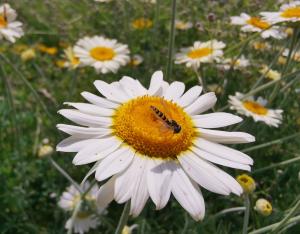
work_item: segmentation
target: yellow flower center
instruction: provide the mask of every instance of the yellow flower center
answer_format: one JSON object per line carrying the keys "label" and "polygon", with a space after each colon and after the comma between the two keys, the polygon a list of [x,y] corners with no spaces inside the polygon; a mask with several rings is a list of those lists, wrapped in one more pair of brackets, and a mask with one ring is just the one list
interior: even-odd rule
{"label": "yellow flower center", "polygon": [[90,52],[91,57],[92,57],[96,60],[103,61],[112,60],[114,58],[115,54],[114,50],[112,48],[106,47],[96,47],[90,50]]}
{"label": "yellow flower center", "polygon": [[7,21],[5,17],[1,14],[0,17],[0,28],[5,28],[7,25]]}
{"label": "yellow flower center", "polygon": [[141,29],[148,28],[152,27],[153,24],[151,20],[150,19],[140,18],[141,19],[137,19],[132,22],[132,24],[133,28],[137,29]]}
{"label": "yellow flower center", "polygon": [[266,115],[268,113],[268,109],[264,107],[258,103],[253,101],[244,101],[243,104],[244,107],[251,112],[252,112],[259,115]]}
{"label": "yellow flower center", "polygon": [[189,52],[188,52],[187,56],[193,59],[196,59],[207,56],[211,54],[212,54],[213,51],[212,48],[210,48],[204,47],[206,48],[201,48],[193,50],[192,50]]}
{"label": "yellow flower center", "polygon": [[[166,159],[175,159],[182,151],[186,151],[191,145],[193,139],[197,134],[191,119],[184,111],[181,107],[174,103],[166,100],[160,97],[148,96],[143,96],[131,100],[123,104],[116,111],[113,120],[113,130],[115,135],[121,138],[124,143],[128,144],[136,151],[143,155],[150,157]],[[170,121],[174,119],[181,128],[179,132],[175,132],[173,127],[167,124],[167,122],[154,111],[153,106]]]}
{"label": "yellow flower center", "polygon": [[246,21],[249,24],[253,26],[264,30],[265,29],[269,28],[270,26],[270,24],[265,21],[264,21],[257,17],[251,17],[250,19]]}
{"label": "yellow flower center", "polygon": [[295,7],[289,8],[285,10],[281,13],[281,17],[288,18],[294,18],[292,17],[300,18],[300,6]]}

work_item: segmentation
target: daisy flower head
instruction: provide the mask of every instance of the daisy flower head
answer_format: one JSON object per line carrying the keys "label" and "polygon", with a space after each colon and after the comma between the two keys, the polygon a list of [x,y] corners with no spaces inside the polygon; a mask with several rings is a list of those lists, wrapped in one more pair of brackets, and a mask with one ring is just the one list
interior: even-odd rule
{"label": "daisy flower head", "polygon": [[16,38],[19,38],[24,35],[24,33],[22,27],[22,23],[18,21],[16,21],[17,15],[16,11],[15,10],[11,8],[9,4],[5,3],[0,6],[0,40],[4,38],[5,39],[13,43],[16,41]]}
{"label": "daisy flower head", "polygon": [[271,80],[277,80],[281,79],[281,73],[278,72],[278,71],[268,68],[268,66],[264,65],[263,64],[262,70],[261,68],[259,72],[262,74],[264,74],[265,77]]}
{"label": "daisy flower head", "polygon": [[237,59],[233,58],[228,58],[223,60],[222,64],[219,65],[225,70],[229,70],[231,67],[235,70],[241,70],[249,66],[250,64],[249,60],[244,57],[246,56],[242,55],[241,57]]}
{"label": "daisy flower head", "polygon": [[260,121],[265,122],[267,125],[277,127],[281,124],[282,120],[282,114],[283,110],[279,109],[269,109],[264,106],[267,104],[267,100],[264,99],[260,97],[255,100],[253,96],[248,97],[244,99],[244,94],[237,92],[236,92],[234,96],[229,96],[229,102],[231,106],[231,109],[235,110],[240,114],[253,118],[255,122]]}
{"label": "daisy flower head", "polygon": [[101,36],[94,36],[92,37],[85,37],[79,40],[74,47],[74,54],[80,61],[83,66],[91,66],[95,68],[96,72],[104,74],[111,72],[116,73],[119,68],[126,65],[130,61],[129,52],[128,46],[124,44],[118,43],[117,40],[105,38]]}
{"label": "daisy flower head", "polygon": [[144,60],[144,59],[141,55],[137,54],[136,54],[134,55],[133,55],[131,59],[130,64],[131,65],[135,67],[140,65]]}
{"label": "daisy flower head", "polygon": [[[105,207],[101,207],[96,204],[96,198],[98,189],[99,189],[97,185],[93,185],[89,192],[86,194],[85,199],[89,202],[95,205],[96,209],[96,213],[87,209],[81,210],[78,212],[73,224],[74,232],[82,234],[89,231],[91,229],[95,228],[99,226],[100,222],[96,215],[98,215],[106,213]],[[67,189],[61,196],[58,204],[63,210],[72,212],[75,208],[80,200],[80,196],[81,196],[80,192],[76,189],[74,185],[70,185]],[[83,192],[90,188],[90,184],[88,181],[83,184]],[[71,218],[66,221],[65,228],[67,229],[71,229]]]}
{"label": "daisy flower head", "polygon": [[180,20],[175,20],[175,28],[178,30],[187,30],[193,27],[193,23],[188,21],[187,22]]}
{"label": "daisy flower head", "polygon": [[242,26],[241,30],[244,32],[261,32],[261,37],[263,38],[267,38],[272,37],[276,39],[282,39],[286,37],[286,34],[280,31],[279,27],[273,26],[268,22],[258,17],[252,17],[249,15],[245,13],[241,13],[241,15],[239,16],[232,16],[231,19],[231,24],[236,25],[240,25]]}
{"label": "daisy flower head", "polygon": [[98,202],[99,206],[105,206],[114,199],[120,204],[130,200],[130,213],[134,216],[139,215],[150,196],[157,209],[162,209],[167,203],[172,193],[181,206],[188,211],[195,220],[203,219],[205,211],[204,200],[199,186],[216,193],[226,195],[232,193],[240,195],[243,191],[238,182],[228,174],[213,164],[216,164],[249,171],[253,161],[248,155],[224,145],[231,144],[252,142],[256,139],[252,135],[242,132],[228,132],[214,129],[227,126],[243,121],[240,117],[224,112],[205,114],[200,114],[213,107],[217,100],[215,94],[211,92],[201,95],[202,87],[195,86],[186,91],[184,83],[176,81],[170,84],[164,81],[162,71],[157,71],[152,76],[149,88],[145,88],[138,80],[125,76],[120,81],[109,84],[101,80],[94,81],[97,90],[104,96],[97,96],[88,92],[83,92],[82,96],[91,103],[66,103],[77,109],[63,109],[58,112],[80,126],[57,124],[58,129],[71,135],[57,145],[57,150],[67,152],[78,152],[72,161],[76,165],[81,165],[96,162],[93,170],[98,181],[108,180],[98,191]]}
{"label": "daisy flower head", "polygon": [[206,42],[202,42],[198,41],[194,42],[193,46],[186,48],[182,48],[179,53],[176,54],[176,58],[175,62],[176,64],[180,64],[185,63],[187,67],[199,68],[197,67],[199,67],[201,63],[211,63],[214,61],[219,61],[220,59],[223,55],[223,51],[222,49],[226,46],[223,42],[215,40],[211,40]]}
{"label": "daisy flower head", "polygon": [[268,21],[272,23],[273,24],[283,22],[296,22],[300,21],[300,1],[294,1],[289,3],[288,3],[281,6],[278,12],[263,12],[259,13],[263,16],[263,19]]}

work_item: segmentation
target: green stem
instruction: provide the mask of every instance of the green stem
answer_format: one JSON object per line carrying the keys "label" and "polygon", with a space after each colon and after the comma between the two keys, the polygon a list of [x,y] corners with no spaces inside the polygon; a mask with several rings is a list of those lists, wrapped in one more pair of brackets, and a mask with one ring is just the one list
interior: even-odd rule
{"label": "green stem", "polygon": [[175,27],[176,9],[176,0],[172,0],[172,14],[170,30],[168,48],[168,60],[166,74],[166,80],[169,81],[170,81],[171,73],[172,73],[173,61],[174,43],[175,41]]}
{"label": "green stem", "polygon": [[[275,223],[271,225],[258,229],[249,233],[250,234],[259,234],[267,232],[271,230],[279,224],[280,222],[276,223]],[[295,222],[300,222],[300,215],[296,216],[292,218],[286,222],[287,225]]]}
{"label": "green stem", "polygon": [[80,210],[82,202],[82,200],[80,200],[77,204],[74,210],[73,211],[71,219],[70,227],[69,228],[67,234],[72,234],[73,230],[74,221],[77,215]]}
{"label": "green stem", "polygon": [[279,163],[274,164],[263,168],[258,169],[252,172],[252,174],[257,173],[258,173],[274,168],[286,165],[300,160],[300,156],[298,157],[297,157],[287,160],[283,161]]}
{"label": "green stem", "polygon": [[121,234],[123,229],[126,224],[128,220],[130,208],[130,201],[127,201],[125,205],[124,204],[124,208],[118,224],[117,228],[115,232],[115,234]]}
{"label": "green stem", "polygon": [[[285,75],[285,74],[288,69],[289,65],[291,61],[293,51],[297,41],[298,29],[299,28],[296,28],[293,35],[291,43],[289,50],[289,54],[288,55],[286,64],[282,72],[282,76]],[[270,96],[270,98],[269,103],[271,104],[273,100],[274,100],[278,93],[279,87],[279,83],[277,83],[274,88]]]}
{"label": "green stem", "polygon": [[243,234],[247,234],[248,225],[249,221],[250,209],[250,202],[248,194],[245,194],[244,197],[245,210],[243,224],[243,230],[242,232]]}
{"label": "green stem", "polygon": [[50,156],[48,157],[51,163],[65,178],[72,184],[73,184],[80,193],[84,193],[83,192],[81,188],[76,181],[74,181],[70,175],[56,163],[54,159]]}
{"label": "green stem", "polygon": [[297,211],[300,207],[300,199],[293,207],[287,215],[280,221],[277,226],[273,228],[271,233],[278,233],[280,229],[281,228],[288,222]]}
{"label": "green stem", "polygon": [[242,152],[248,152],[262,148],[270,146],[276,144],[280,144],[287,140],[294,138],[300,135],[299,131],[298,133],[293,134],[289,136],[285,137],[275,140],[265,143],[251,147],[247,148],[242,150]]}

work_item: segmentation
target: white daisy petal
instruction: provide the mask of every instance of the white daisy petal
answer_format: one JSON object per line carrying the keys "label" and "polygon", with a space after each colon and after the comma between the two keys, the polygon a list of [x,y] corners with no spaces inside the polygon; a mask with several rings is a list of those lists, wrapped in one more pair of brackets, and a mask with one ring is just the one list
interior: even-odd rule
{"label": "white daisy petal", "polygon": [[98,141],[100,139],[87,139],[81,138],[77,136],[70,136],[59,143],[56,148],[57,151],[68,152],[77,152],[79,151],[87,145],[90,144],[92,144]]}
{"label": "white daisy petal", "polygon": [[147,184],[150,196],[156,206],[156,209],[160,209],[164,208],[168,201],[171,193],[171,188],[172,168],[174,168],[175,167],[171,165],[174,163],[169,162],[165,162],[158,160],[149,160],[148,165],[149,163],[149,168],[147,176]]}
{"label": "white daisy petal", "polygon": [[255,141],[255,137],[247,133],[241,132],[230,132],[224,131],[214,130],[199,128],[198,129],[202,138],[206,139],[210,141],[226,144],[230,144],[247,143],[253,142]]}
{"label": "white daisy petal", "polygon": [[200,86],[195,86],[191,88],[190,88],[185,94],[176,100],[176,101],[181,107],[185,107],[188,106],[196,100],[201,93],[202,91],[202,87]]}
{"label": "white daisy petal", "polygon": [[167,88],[165,95],[164,93],[164,98],[167,100],[175,100],[181,97],[184,92],[185,88],[185,87],[184,83],[175,81],[176,82],[171,83],[168,89]]}
{"label": "white daisy petal", "polygon": [[76,165],[81,165],[90,163],[99,160],[113,152],[120,146],[122,142],[118,139],[115,137],[111,137],[109,138],[99,139],[95,139],[93,140],[97,140],[92,143],[94,144],[89,144],[82,148],[75,156],[72,162]]}
{"label": "white daisy petal", "polygon": [[161,71],[157,71],[154,73],[153,74],[151,78],[150,85],[148,90],[148,94],[151,95],[158,95],[161,91],[162,87],[161,89],[163,82],[163,73]]}
{"label": "white daisy petal", "polygon": [[94,83],[95,86],[100,93],[107,98],[113,101],[120,102],[126,102],[130,97],[125,94],[124,93],[121,89],[108,84],[105,82],[100,80],[96,80]]}
{"label": "white daisy petal", "polygon": [[185,110],[188,114],[193,115],[195,115],[206,111],[212,108],[215,104],[217,100],[215,93],[211,92],[210,92],[203,95],[202,95],[195,101],[190,105],[185,108]]}
{"label": "white daisy petal", "polygon": [[67,109],[62,109],[57,112],[72,121],[80,125],[94,127],[109,127],[111,124],[111,119],[107,117],[95,116],[94,116],[87,114],[81,113],[81,112],[77,110]]}
{"label": "white daisy petal", "polygon": [[196,115],[192,116],[193,121],[196,127],[205,128],[215,128],[224,127],[241,122],[243,119],[238,116],[232,114],[220,112],[216,112],[218,113],[213,113],[200,115]]}
{"label": "white daisy petal", "polygon": [[116,177],[112,177],[112,178],[108,180],[105,184],[101,186],[97,194],[97,204],[100,206],[104,207],[106,206],[113,200],[114,196],[114,190]]}
{"label": "white daisy petal", "polygon": [[105,180],[106,179],[113,175],[121,172],[127,168],[132,161],[132,160],[134,156],[134,152],[130,148],[126,147],[120,147],[122,148],[118,149],[102,160],[102,161],[97,168],[95,178],[99,181]]}
{"label": "white daisy petal", "polygon": [[73,107],[77,109],[83,113],[92,115],[105,116],[112,116],[114,112],[112,109],[109,109],[96,106],[97,105],[82,103],[78,103],[66,102],[63,104],[66,104]]}
{"label": "white daisy petal", "polygon": [[113,109],[118,107],[120,105],[116,103],[108,100],[104,98],[98,96],[88,92],[82,92],[81,94],[86,100],[95,105],[102,107]]}
{"label": "white daisy petal", "polygon": [[98,138],[109,135],[112,131],[110,129],[102,128],[82,127],[64,124],[57,124],[57,128],[62,131],[70,135],[76,136],[84,138]]}
{"label": "white daisy petal", "polygon": [[234,149],[212,142],[209,141],[204,139],[199,138],[194,141],[194,144],[200,149],[202,149],[207,152],[211,153],[220,157],[231,161],[240,163],[248,165],[252,165],[253,164],[253,160],[247,155],[246,154]]}
{"label": "white daisy petal", "polygon": [[196,221],[201,220],[204,218],[205,210],[205,206],[203,197],[198,186],[191,182],[190,180],[179,166],[177,166],[177,168],[173,171],[172,182],[172,192],[177,201],[181,204],[180,205],[186,209]]}

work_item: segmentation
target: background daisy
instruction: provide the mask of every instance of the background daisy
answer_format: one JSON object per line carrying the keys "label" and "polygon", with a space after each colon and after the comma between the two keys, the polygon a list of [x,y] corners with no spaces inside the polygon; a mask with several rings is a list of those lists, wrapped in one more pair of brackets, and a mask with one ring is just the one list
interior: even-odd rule
{"label": "background daisy", "polygon": [[90,66],[94,67],[96,71],[104,74],[110,72],[116,73],[121,66],[125,66],[130,60],[129,54],[129,50],[127,45],[119,43],[114,39],[108,39],[101,36],[96,36],[92,37],[85,37],[79,40],[74,47],[74,53],[76,57],[78,57],[83,66]]}
{"label": "background daisy", "polygon": [[22,27],[22,23],[18,21],[16,21],[17,15],[16,11],[15,10],[11,8],[9,4],[4,4],[0,6],[0,40],[4,38],[9,41],[13,43],[24,34]]}
{"label": "background daisy", "polygon": [[282,119],[282,114],[283,110],[277,109],[268,109],[264,106],[267,104],[267,100],[264,99],[260,97],[256,100],[255,100],[253,96],[248,97],[244,99],[243,100],[244,95],[241,93],[237,92],[236,91],[235,96],[229,96],[229,102],[231,105],[231,109],[237,110],[238,113],[249,117],[251,116],[254,120],[255,122],[260,121],[264,122],[265,123],[270,126],[278,127],[280,123],[281,125]]}
{"label": "background daisy", "polygon": [[195,41],[192,47],[184,48],[181,49],[179,53],[176,54],[176,58],[175,62],[176,64],[180,64],[185,63],[187,67],[192,67],[197,68],[199,67],[201,63],[210,63],[214,61],[219,61],[219,60],[223,55],[223,50],[222,50],[225,46],[226,45],[222,42],[215,40],[211,40],[206,42]]}
{"label": "background daisy", "polygon": [[242,26],[241,31],[246,32],[261,32],[261,37],[263,38],[267,38],[272,37],[276,39],[282,39],[286,37],[286,34],[280,31],[279,27],[273,26],[267,21],[260,19],[262,18],[256,17],[252,17],[245,13],[241,13],[241,15],[239,16],[234,16],[230,17],[231,20],[231,24],[236,25],[240,25]]}

